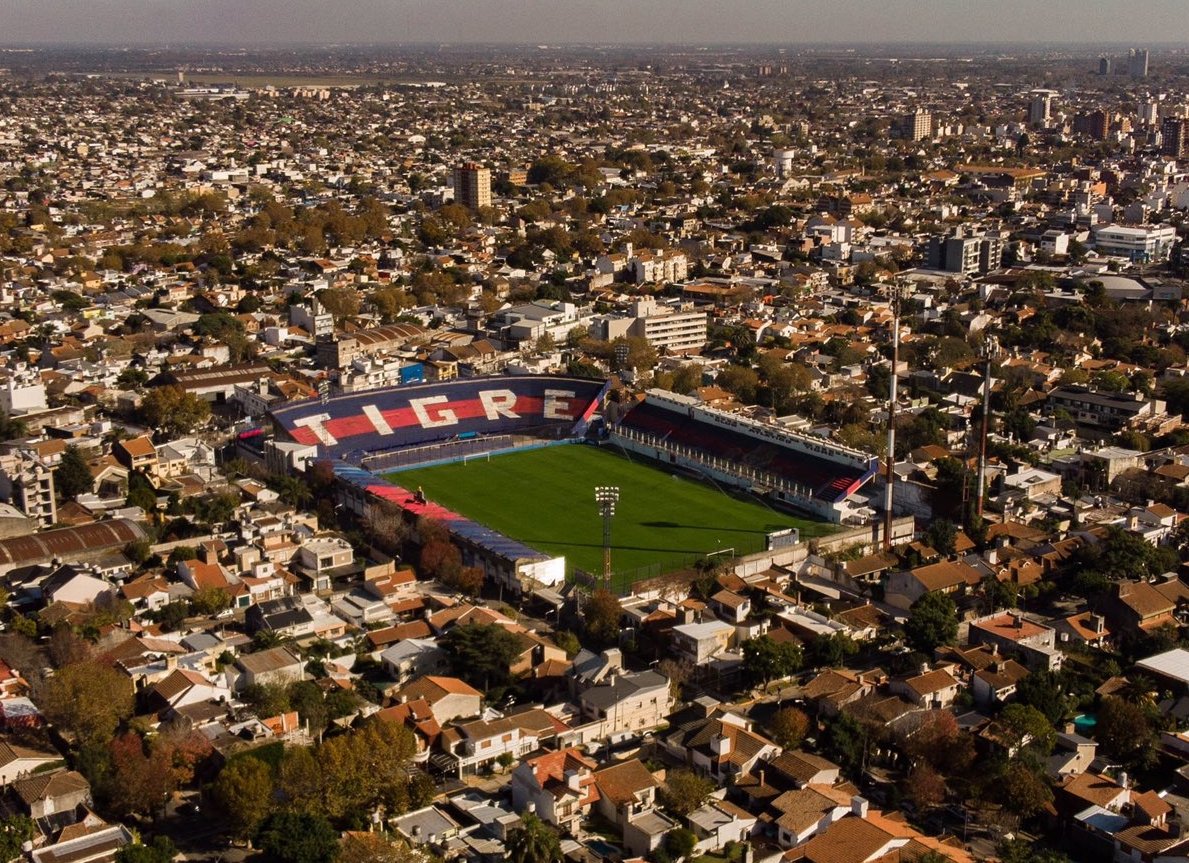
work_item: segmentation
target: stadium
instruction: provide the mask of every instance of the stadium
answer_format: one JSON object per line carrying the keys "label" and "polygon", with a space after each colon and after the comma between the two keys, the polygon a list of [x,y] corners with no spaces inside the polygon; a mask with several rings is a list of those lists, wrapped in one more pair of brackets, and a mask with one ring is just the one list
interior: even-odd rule
{"label": "stadium", "polygon": [[826,532],[855,516],[852,496],[877,473],[875,457],[819,439],[704,407],[698,400],[654,390],[630,404],[609,403],[607,381],[540,375],[510,375],[403,386],[289,404],[271,411],[272,434],[264,444],[264,455],[273,470],[303,470],[314,461],[329,461],[339,482],[340,502],[361,517],[380,506],[395,507],[409,523],[426,516],[446,525],[468,564],[482,567],[490,581],[513,593],[555,589],[569,577],[600,570],[603,525],[592,495],[596,485],[615,485],[623,492],[613,522],[612,545],[616,587],[625,592],[633,581],[682,567],[710,554],[745,554]]}

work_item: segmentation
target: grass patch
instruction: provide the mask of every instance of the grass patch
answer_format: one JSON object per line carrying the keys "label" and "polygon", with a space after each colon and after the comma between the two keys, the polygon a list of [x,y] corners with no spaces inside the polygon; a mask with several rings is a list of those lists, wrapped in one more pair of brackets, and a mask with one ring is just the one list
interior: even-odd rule
{"label": "grass patch", "polygon": [[647,577],[646,569],[656,569],[655,574],[687,566],[704,554],[733,548],[736,556],[764,549],[766,533],[790,527],[800,528],[802,539],[830,533],[835,526],[775,510],[753,498],[739,498],[714,487],[590,445],[564,445],[445,465],[411,469],[390,474],[390,480],[411,491],[421,487],[428,498],[543,552],[566,556],[568,569],[596,573],[602,570],[602,520],[593,496],[596,485],[618,486],[621,492],[612,525],[612,564],[616,573]]}

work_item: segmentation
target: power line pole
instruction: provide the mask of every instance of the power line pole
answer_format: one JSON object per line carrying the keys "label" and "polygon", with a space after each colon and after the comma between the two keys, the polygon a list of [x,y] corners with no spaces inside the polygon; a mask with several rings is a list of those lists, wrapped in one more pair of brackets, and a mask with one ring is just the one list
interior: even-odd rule
{"label": "power line pole", "polygon": [[599,506],[603,521],[603,565],[602,580],[604,589],[610,590],[612,574],[611,563],[611,533],[612,519],[615,513],[615,508],[620,496],[620,487],[599,486],[595,488],[595,499]]}

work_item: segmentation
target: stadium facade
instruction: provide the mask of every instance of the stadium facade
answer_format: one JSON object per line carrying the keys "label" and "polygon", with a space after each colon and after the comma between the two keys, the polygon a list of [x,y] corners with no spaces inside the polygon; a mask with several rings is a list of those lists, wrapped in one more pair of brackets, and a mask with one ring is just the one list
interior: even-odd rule
{"label": "stadium facade", "polygon": [[[517,594],[529,590],[551,590],[561,585],[566,575],[565,558],[547,555],[438,505],[374,472],[398,467],[460,460],[482,452],[491,454],[554,441],[583,441],[609,389],[608,381],[541,375],[508,375],[386,388],[294,403],[271,411],[272,433],[262,442],[265,459],[274,470],[304,470],[314,461],[330,461],[338,480],[339,500],[358,516],[367,516],[373,507],[398,507],[409,524],[427,516],[446,525],[468,564],[482,567],[490,580]],[[626,451],[737,488],[741,488],[838,524],[852,520],[858,509],[851,496],[878,473],[878,458],[828,441],[705,407],[696,399],[651,389],[644,399],[611,417],[603,438]]]}

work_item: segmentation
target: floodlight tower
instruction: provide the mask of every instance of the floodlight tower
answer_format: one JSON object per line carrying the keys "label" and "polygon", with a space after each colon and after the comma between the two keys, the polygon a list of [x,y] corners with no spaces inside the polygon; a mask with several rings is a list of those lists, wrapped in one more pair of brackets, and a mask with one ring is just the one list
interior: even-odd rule
{"label": "floodlight tower", "polygon": [[999,353],[998,339],[989,333],[982,345],[982,355],[985,362],[984,370],[982,414],[976,497],[976,513],[981,518],[983,514],[986,480],[987,458],[987,440],[989,429],[992,361]]}
{"label": "floodlight tower", "polygon": [[891,310],[893,315],[892,324],[892,346],[891,373],[889,381],[885,503],[884,508],[884,527],[883,546],[886,551],[892,548],[894,468],[895,460],[895,418],[897,394],[897,375],[899,356],[900,317],[902,300],[907,295],[907,288],[898,280],[890,289]]}
{"label": "floodlight tower", "polygon": [[603,521],[603,587],[609,590],[611,585],[611,527],[616,505],[620,496],[620,487],[606,486],[595,487],[595,501],[599,506]]}

